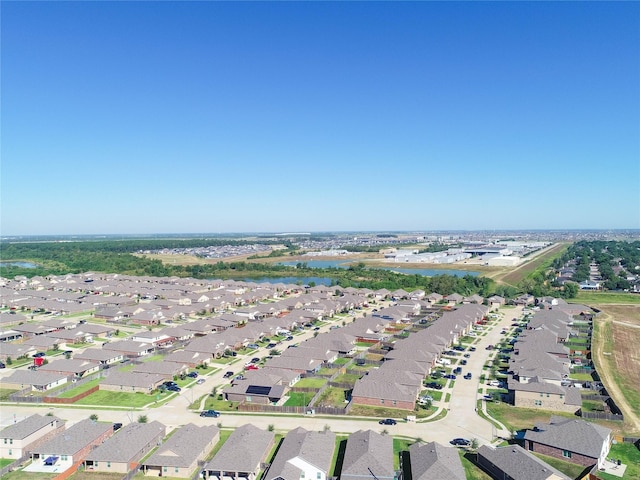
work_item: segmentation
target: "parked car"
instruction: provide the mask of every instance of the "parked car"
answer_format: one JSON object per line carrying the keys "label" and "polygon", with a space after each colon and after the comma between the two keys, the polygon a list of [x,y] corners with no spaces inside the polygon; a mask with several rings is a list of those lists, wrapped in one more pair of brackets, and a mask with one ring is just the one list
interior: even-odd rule
{"label": "parked car", "polygon": [[198,384],[202,384],[205,383],[205,379],[203,378],[199,378],[196,383]]}
{"label": "parked car", "polygon": [[467,365],[467,361],[466,359],[462,359],[461,358],[460,365]]}
{"label": "parked car", "polygon": [[213,410],[205,410],[200,413],[201,418],[202,417],[211,417],[216,418],[220,416],[220,412]]}
{"label": "parked car", "polygon": [[443,388],[442,385],[439,384],[435,382],[429,382],[424,385],[428,388],[432,388],[433,389],[440,390]]}
{"label": "parked car", "polygon": [[118,422],[113,424],[113,430],[114,432],[122,428],[123,424]]}
{"label": "parked car", "polygon": [[470,354],[469,353],[465,353],[463,356],[466,358],[470,358]]}
{"label": "parked car", "polygon": [[46,354],[43,352],[38,352],[32,355],[33,358],[37,358],[44,357]]}
{"label": "parked car", "polygon": [[503,383],[497,380],[492,380],[489,382],[489,386],[496,387],[502,387],[503,385]]}
{"label": "parked car", "polygon": [[278,345],[275,343],[270,343],[265,347],[268,349],[272,349],[276,347]]}
{"label": "parked car", "polygon": [[186,376],[192,378],[196,378],[198,377],[198,373],[194,371],[192,372],[190,372],[186,374]]}
{"label": "parked car", "polygon": [[397,424],[396,420],[388,418],[387,419],[383,419],[379,421],[379,424],[384,425],[395,425]]}
{"label": "parked car", "polygon": [[290,336],[287,336],[285,340],[289,341],[293,340],[293,336],[289,335]]}
{"label": "parked car", "polygon": [[456,367],[453,371],[454,374],[458,375],[462,373],[462,371],[461,367]]}
{"label": "parked car", "polygon": [[259,368],[254,364],[250,364],[245,367],[247,371],[248,370],[258,370]]}
{"label": "parked car", "polygon": [[472,345],[469,349],[470,352],[474,352],[476,351],[476,347],[473,346]]}
{"label": "parked car", "polygon": [[250,361],[250,363],[255,364],[255,363],[259,363],[260,362],[260,358],[256,357],[253,357]]}
{"label": "parked car", "polygon": [[227,371],[223,376],[223,378],[229,378],[234,375],[234,372],[232,371]]}
{"label": "parked car", "polygon": [[2,369],[6,368],[6,367],[5,363],[1,362],[0,363],[0,369]]}
{"label": "parked car", "polygon": [[249,345],[248,343],[247,348],[253,349],[257,349],[260,348],[258,344],[252,343],[250,344]]}
{"label": "parked car", "polygon": [[447,374],[449,375],[445,375],[444,378],[447,379],[455,380],[457,378],[456,375],[452,374]]}
{"label": "parked car", "polygon": [[162,383],[167,387],[172,386],[178,386],[176,382],[172,381],[166,381]]}
{"label": "parked car", "polygon": [[468,440],[463,438],[455,438],[449,442],[453,445],[456,446],[468,446],[472,443]]}
{"label": "parked car", "polygon": [[460,345],[457,345],[453,347],[452,346],[453,350],[459,351],[461,352],[465,350],[465,348],[464,347]]}
{"label": "parked car", "polygon": [[181,390],[182,389],[178,386],[176,385],[166,386],[166,390],[173,392],[180,392]]}
{"label": "parked car", "polygon": [[486,348],[486,350],[493,350],[494,348],[494,346],[490,344],[490,346],[489,344]]}
{"label": "parked car", "polygon": [[464,375],[464,379],[469,380],[472,378],[472,374],[469,372]]}

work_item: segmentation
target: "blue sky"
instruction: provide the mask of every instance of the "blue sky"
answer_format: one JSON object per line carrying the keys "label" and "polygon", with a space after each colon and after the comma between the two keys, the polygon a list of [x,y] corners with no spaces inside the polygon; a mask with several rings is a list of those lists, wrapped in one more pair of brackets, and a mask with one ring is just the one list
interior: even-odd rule
{"label": "blue sky", "polygon": [[2,235],[53,234],[316,231],[371,230],[640,228],[640,2],[77,2],[8,2],[2,2],[2,136],[0,228]]}

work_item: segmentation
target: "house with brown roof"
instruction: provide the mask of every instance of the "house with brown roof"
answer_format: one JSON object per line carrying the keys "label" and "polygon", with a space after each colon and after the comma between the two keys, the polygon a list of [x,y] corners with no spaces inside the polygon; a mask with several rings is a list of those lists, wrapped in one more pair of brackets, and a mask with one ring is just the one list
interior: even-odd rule
{"label": "house with brown roof", "polygon": [[68,382],[68,376],[64,374],[29,370],[15,370],[9,377],[5,377],[2,382],[3,388],[19,390],[23,390],[29,388],[34,391],[45,392]]}
{"label": "house with brown roof", "polygon": [[65,429],[65,421],[53,416],[43,416],[38,414],[34,414],[26,418],[8,426],[0,432],[0,458],[7,459],[20,459],[34,448],[62,433]]}
{"label": "house with brown roof", "polygon": [[142,471],[145,476],[150,476],[184,478],[191,478],[198,467],[199,462],[203,462],[220,439],[220,432],[218,427],[214,425],[204,426],[198,426],[190,423],[179,428],[149,457],[142,464]]}

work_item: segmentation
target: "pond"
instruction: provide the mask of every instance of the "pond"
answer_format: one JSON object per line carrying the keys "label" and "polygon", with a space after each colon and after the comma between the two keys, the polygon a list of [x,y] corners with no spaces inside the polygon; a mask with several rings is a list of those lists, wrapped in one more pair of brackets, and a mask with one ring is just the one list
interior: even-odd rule
{"label": "pond", "polygon": [[4,262],[0,262],[0,267],[10,267],[12,266],[24,268],[36,268],[39,266],[38,265],[30,262],[16,261],[2,261]]}
{"label": "pond", "polygon": [[[400,268],[395,266],[383,267],[376,266],[371,268],[375,268],[412,275],[416,274],[425,276],[448,275],[462,277],[466,275],[477,276],[480,272],[461,270],[446,269],[428,268]],[[351,260],[313,260],[281,262],[278,265],[290,266],[294,267],[299,264],[305,264],[310,268],[349,268]]]}

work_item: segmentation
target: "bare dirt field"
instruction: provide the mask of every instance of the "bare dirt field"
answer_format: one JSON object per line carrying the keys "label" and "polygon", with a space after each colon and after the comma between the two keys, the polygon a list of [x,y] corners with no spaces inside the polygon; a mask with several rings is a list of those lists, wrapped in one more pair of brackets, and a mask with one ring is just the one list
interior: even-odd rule
{"label": "bare dirt field", "polygon": [[596,319],[593,338],[593,358],[598,372],[608,391],[622,411],[625,418],[625,430],[629,433],[640,434],[640,347],[640,305],[593,305],[603,312]]}

